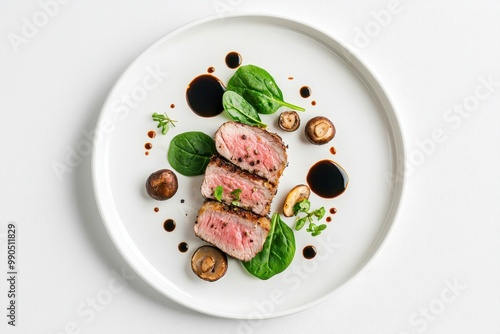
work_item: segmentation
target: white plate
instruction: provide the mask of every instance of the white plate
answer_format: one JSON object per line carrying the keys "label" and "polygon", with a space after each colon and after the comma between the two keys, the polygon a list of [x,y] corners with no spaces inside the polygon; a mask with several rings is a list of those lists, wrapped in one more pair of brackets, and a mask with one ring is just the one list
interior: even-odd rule
{"label": "white plate", "polygon": [[[362,63],[331,37],[307,25],[283,18],[259,15],[246,15],[201,20],[174,31],[155,43],[131,64],[112,89],[102,110],[97,124],[93,157],[93,178],[98,207],[111,238],[123,256],[142,278],[164,295],[189,308],[212,315],[231,318],[269,318],[293,313],[312,306],[330,297],[336,289],[359,272],[376,253],[393,223],[402,192],[404,161],[402,139],[395,113],[382,87]],[[158,202],[148,197],[144,187],[145,179],[154,171],[169,167],[166,157],[170,139],[176,134],[194,130],[212,134],[227,119],[222,115],[212,118],[199,118],[188,108],[185,98],[185,88],[191,80],[213,66],[215,75],[225,83],[234,72],[225,65],[225,55],[233,50],[242,54],[244,64],[254,64],[268,70],[276,80],[288,102],[306,107],[306,112],[301,114],[302,124],[314,116],[326,115],[334,122],[338,133],[330,144],[321,146],[310,145],[305,139],[302,125],[298,132],[286,133],[276,128],[277,114],[262,116],[270,131],[278,132],[289,147],[289,165],[281,179],[277,196],[273,203],[272,211],[278,211],[287,192],[296,184],[304,183],[308,169],[318,160],[331,159],[343,166],[351,179],[346,192],[337,198],[326,200],[314,195],[310,198],[313,207],[337,208],[326,230],[319,237],[312,237],[304,229],[296,233],[297,251],[291,266],[283,273],[265,281],[250,276],[237,260],[230,259],[227,274],[217,282],[210,283],[197,278],[190,269],[190,258],[193,251],[204,242],[194,236],[193,225],[202,200],[199,190],[203,176],[188,178],[178,174],[180,187],[176,195],[168,201]],[[164,136],[159,134],[152,140],[146,134],[156,127],[150,116],[154,112],[166,113],[179,122]],[[317,246],[318,254],[314,260],[306,260],[302,255],[302,249],[309,244]],[[163,221],[172,217],[177,223],[176,229],[170,233],[163,230]],[[300,97],[299,90],[304,84],[312,88],[312,96],[307,99]],[[183,254],[177,249],[180,242],[188,242],[189,251]],[[153,145],[149,155],[145,155],[147,141]],[[329,153],[333,145],[338,154]]]}

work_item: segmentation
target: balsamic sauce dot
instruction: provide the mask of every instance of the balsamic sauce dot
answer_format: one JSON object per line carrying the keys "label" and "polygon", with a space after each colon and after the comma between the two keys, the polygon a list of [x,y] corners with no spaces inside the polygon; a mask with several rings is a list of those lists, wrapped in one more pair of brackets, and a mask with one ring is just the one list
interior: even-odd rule
{"label": "balsamic sauce dot", "polygon": [[148,133],[148,137],[151,138],[155,138],[156,134],[156,132],[154,130],[150,130]]}
{"label": "balsamic sauce dot", "polygon": [[222,98],[225,88],[221,81],[213,75],[207,74],[203,74],[193,79],[186,89],[186,96],[187,102],[192,111],[202,117],[212,117],[218,115],[223,112]]}
{"label": "balsamic sauce dot", "polygon": [[172,219],[168,219],[164,222],[163,226],[165,230],[165,231],[170,232],[174,231],[176,226],[176,224],[174,220]]}
{"label": "balsamic sauce dot", "polygon": [[317,250],[313,245],[309,245],[305,247],[304,246],[303,253],[302,251],[304,258],[308,259],[312,259],[316,256],[317,252]]}
{"label": "balsamic sauce dot", "polygon": [[143,146],[148,150],[152,149],[152,144],[148,142],[149,143],[147,143]]}
{"label": "balsamic sauce dot", "polygon": [[183,242],[179,243],[178,247],[179,251],[183,253],[187,252],[187,251],[189,247],[187,243],[186,242]]}
{"label": "balsamic sauce dot", "polygon": [[340,165],[330,160],[321,160],[312,166],[309,170],[306,179],[309,186],[312,191],[319,196],[325,198],[333,198],[341,194],[345,191],[349,180],[346,172]]}
{"label": "balsamic sauce dot", "polygon": [[233,51],[233,52],[228,53],[225,58],[225,62],[228,67],[232,69],[234,69],[240,66],[242,62],[242,58],[240,54],[236,52]]}
{"label": "balsamic sauce dot", "polygon": [[307,86],[304,86],[300,88],[300,93],[301,97],[306,98],[310,97],[312,92],[311,88]]}

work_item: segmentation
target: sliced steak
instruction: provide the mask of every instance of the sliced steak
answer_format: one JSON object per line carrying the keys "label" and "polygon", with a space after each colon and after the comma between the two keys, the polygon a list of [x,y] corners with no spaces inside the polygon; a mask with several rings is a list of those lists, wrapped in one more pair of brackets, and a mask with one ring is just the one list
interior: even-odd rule
{"label": "sliced steak", "polygon": [[[212,158],[205,171],[205,176],[201,188],[202,195],[206,198],[216,199],[214,195],[215,187],[222,186],[224,190],[222,200],[225,204],[230,204],[236,201],[238,206],[245,209],[250,210],[259,215],[265,216],[269,213],[272,200],[276,192],[276,186],[268,182],[264,179],[254,174],[245,171],[217,155]],[[230,193],[240,188],[239,200]]]}
{"label": "sliced steak", "polygon": [[230,121],[221,125],[215,134],[215,138],[216,148],[219,154],[231,162],[243,169],[267,179],[272,184],[277,185],[280,177],[287,164],[287,157],[286,148],[282,140],[278,135],[257,127]]}
{"label": "sliced steak", "polygon": [[270,225],[270,221],[268,217],[263,217],[243,209],[229,206],[220,202],[207,200],[202,206],[198,214],[197,220],[194,226],[195,235],[207,242],[212,244],[230,256],[243,261],[250,261],[256,254],[262,250],[265,240],[269,232]]}

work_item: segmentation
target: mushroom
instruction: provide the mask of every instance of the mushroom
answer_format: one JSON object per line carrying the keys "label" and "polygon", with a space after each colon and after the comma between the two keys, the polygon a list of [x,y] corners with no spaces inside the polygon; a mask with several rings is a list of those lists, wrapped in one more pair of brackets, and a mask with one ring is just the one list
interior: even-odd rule
{"label": "mushroom", "polygon": [[295,204],[301,201],[309,198],[310,194],[310,188],[306,185],[301,184],[294,187],[288,194],[285,200],[283,207],[283,212],[286,217],[290,217],[294,215],[293,208]]}
{"label": "mushroom", "polygon": [[228,265],[227,258],[226,254],[217,248],[210,246],[206,245],[198,248],[193,254],[191,260],[191,267],[194,273],[199,277],[204,280],[212,282],[217,280],[221,278],[226,273]]}
{"label": "mushroom", "polygon": [[334,126],[332,122],[328,118],[321,116],[317,116],[308,121],[305,127],[305,134],[308,140],[312,143],[318,145],[322,145],[327,143],[334,138],[336,131]]}
{"label": "mushroom", "polygon": [[292,132],[298,129],[300,125],[300,118],[297,112],[293,111],[285,111],[280,114],[279,119],[279,125],[281,129],[288,132]]}
{"label": "mushroom", "polygon": [[150,175],[147,180],[145,185],[148,195],[154,199],[159,200],[166,200],[174,196],[177,191],[178,187],[178,183],[177,178],[174,172],[170,170],[166,169],[162,169],[155,172]]}

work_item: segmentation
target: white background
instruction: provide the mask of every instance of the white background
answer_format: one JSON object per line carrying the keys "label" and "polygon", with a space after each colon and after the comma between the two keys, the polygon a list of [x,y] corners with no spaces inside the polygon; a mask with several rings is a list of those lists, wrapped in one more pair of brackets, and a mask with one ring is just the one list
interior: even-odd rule
{"label": "white background", "polygon": [[[211,333],[499,333],[500,329],[500,130],[500,1],[453,0],[431,1],[252,1],[242,0],[192,1],[72,1],[52,7],[52,16],[30,35],[22,27],[43,14],[42,4],[55,1],[1,1],[0,6],[0,257],[0,333],[193,333],[202,331]],[[169,31],[201,17],[230,13],[259,12],[289,16],[319,27],[353,50],[378,77],[392,99],[403,130],[409,170],[400,214],[383,250],[367,268],[323,304],[298,314],[264,321],[248,321],[213,318],[188,310],[160,295],[133,273],[114,247],[98,214],[91,184],[90,155],[84,155],[66,174],[55,173],[53,165],[61,162],[86,139],[85,133],[92,131],[105,97],[122,72],[142,51]],[[18,225],[18,284],[16,328],[7,325],[5,264],[7,223],[14,222]],[[126,273],[125,284],[116,283],[116,271]],[[435,132],[442,133],[438,140],[432,139]],[[94,309],[90,305],[94,299],[98,301]]]}

